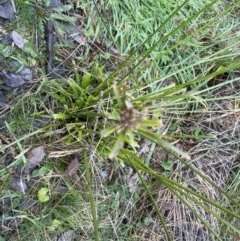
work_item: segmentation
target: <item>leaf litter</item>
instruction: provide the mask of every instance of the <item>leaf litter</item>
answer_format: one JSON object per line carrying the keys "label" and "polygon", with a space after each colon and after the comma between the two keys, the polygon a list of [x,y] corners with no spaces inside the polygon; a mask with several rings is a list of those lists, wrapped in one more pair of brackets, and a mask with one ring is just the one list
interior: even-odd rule
{"label": "leaf litter", "polygon": [[24,47],[24,39],[21,37],[22,36],[15,31],[12,31],[12,35],[11,33],[12,39],[15,45],[21,49],[25,48]]}
{"label": "leaf litter", "polygon": [[19,75],[14,74],[9,72],[4,72],[4,71],[0,73],[0,75],[7,86],[10,87],[15,88],[23,85],[25,82],[21,76]]}
{"label": "leaf litter", "polygon": [[1,17],[5,19],[10,19],[9,13],[6,11],[5,7],[4,7],[0,5],[0,17]]}
{"label": "leaf litter", "polygon": [[79,162],[77,158],[76,158],[74,159],[73,159],[67,167],[63,174],[63,176],[65,176],[69,178],[75,185],[76,183],[77,188],[81,191],[85,190],[84,189],[81,183],[80,182],[80,177],[77,172],[78,172],[79,168]]}
{"label": "leaf litter", "polygon": [[38,147],[37,147],[31,150],[27,157],[27,163],[24,169],[24,173],[27,174],[30,172],[38,165],[42,162],[45,156],[44,146],[40,146]]}

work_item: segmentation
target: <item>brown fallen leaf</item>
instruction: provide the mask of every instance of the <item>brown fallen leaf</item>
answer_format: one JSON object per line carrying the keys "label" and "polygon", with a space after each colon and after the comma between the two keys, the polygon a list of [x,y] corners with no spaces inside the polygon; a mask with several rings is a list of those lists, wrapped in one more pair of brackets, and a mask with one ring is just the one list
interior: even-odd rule
{"label": "brown fallen leaf", "polygon": [[65,171],[64,172],[63,174],[67,176],[72,176],[77,173],[77,172],[79,168],[79,163],[77,159],[76,158],[72,160]]}
{"label": "brown fallen leaf", "polygon": [[64,176],[68,177],[77,187],[80,191],[83,191],[84,189],[80,181],[80,177],[77,172],[79,168],[79,164],[78,159],[76,159],[76,158],[72,160],[64,172],[63,175]]}
{"label": "brown fallen leaf", "polygon": [[80,44],[80,46],[86,46],[87,42],[87,40],[86,36],[82,34],[78,34],[78,35],[74,37],[74,40]]}
{"label": "brown fallen leaf", "polygon": [[164,212],[165,211],[172,210],[174,208],[174,204],[172,203],[163,203],[160,208],[160,210]]}
{"label": "brown fallen leaf", "polygon": [[27,174],[31,171],[39,164],[41,163],[39,162],[42,162],[45,156],[44,147],[42,146],[38,146],[40,147],[37,147],[31,150],[27,157],[27,163],[24,169],[24,173]]}

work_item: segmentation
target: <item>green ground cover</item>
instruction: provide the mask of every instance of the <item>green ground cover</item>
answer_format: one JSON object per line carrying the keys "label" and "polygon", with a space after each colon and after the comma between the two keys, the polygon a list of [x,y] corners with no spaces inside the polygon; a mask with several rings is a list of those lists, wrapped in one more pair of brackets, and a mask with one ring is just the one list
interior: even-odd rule
{"label": "green ground cover", "polygon": [[[194,240],[238,240],[240,235],[239,192],[239,92],[240,42],[239,1],[182,1],[178,3],[172,0],[132,1],[67,1],[62,8],[46,9],[47,1],[29,1],[15,0],[17,17],[12,23],[3,26],[2,33],[17,31],[25,41],[24,50],[4,44],[0,45],[1,52],[2,70],[6,68],[9,61],[15,59],[23,66],[34,68],[35,78],[21,94],[9,92],[9,109],[2,112],[0,177],[1,187],[1,240]],[[46,33],[44,26],[48,20],[52,20],[55,26],[54,61],[57,71],[54,76],[46,74]],[[17,188],[12,186],[13,181],[20,178],[28,186],[25,191],[23,183]]]}

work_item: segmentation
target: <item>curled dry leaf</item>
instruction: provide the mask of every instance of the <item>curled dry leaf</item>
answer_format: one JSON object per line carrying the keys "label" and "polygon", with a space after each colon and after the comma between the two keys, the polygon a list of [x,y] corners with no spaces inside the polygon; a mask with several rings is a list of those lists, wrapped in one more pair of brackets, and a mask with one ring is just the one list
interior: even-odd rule
{"label": "curled dry leaf", "polygon": [[87,40],[86,36],[80,33],[79,35],[78,33],[78,35],[74,37],[74,40],[80,44],[80,46],[85,46],[87,42]]}
{"label": "curled dry leaf", "polygon": [[164,211],[168,211],[173,209],[175,207],[173,206],[177,206],[175,204],[171,203],[163,203],[160,208],[160,210],[164,212]]}
{"label": "curled dry leaf", "polygon": [[73,159],[64,172],[63,175],[68,177],[77,187],[80,191],[84,190],[83,186],[82,186],[80,181],[80,177],[77,172],[79,168],[79,163],[77,159],[75,159],[77,158]]}
{"label": "curled dry leaf", "polygon": [[13,190],[21,192],[25,193],[24,192],[26,191],[27,187],[26,183],[25,183],[20,179],[16,178],[15,177],[10,185]]}
{"label": "curled dry leaf", "polygon": [[76,158],[72,160],[70,164],[69,164],[67,168],[64,172],[64,175],[71,176],[72,176],[77,173],[77,172],[79,168],[79,163],[77,159]]}
{"label": "curled dry leaf", "polygon": [[20,86],[24,84],[25,82],[20,75],[18,75],[8,72],[3,72],[5,71],[1,72],[0,71],[0,76],[8,87],[10,87],[15,88]]}
{"label": "curled dry leaf", "polygon": [[45,155],[44,148],[43,146],[38,146],[40,147],[37,147],[31,150],[27,158],[27,163],[24,169],[24,173],[26,174],[30,172],[32,170],[44,159]]}
{"label": "curled dry leaf", "polygon": [[12,31],[12,39],[15,45],[19,47],[21,49],[23,49],[24,45],[24,40],[16,31]]}

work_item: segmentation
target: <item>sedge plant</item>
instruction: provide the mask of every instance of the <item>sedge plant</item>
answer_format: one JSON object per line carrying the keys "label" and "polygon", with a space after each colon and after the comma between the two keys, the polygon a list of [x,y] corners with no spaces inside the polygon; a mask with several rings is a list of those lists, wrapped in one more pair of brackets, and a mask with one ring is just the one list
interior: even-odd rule
{"label": "sedge plant", "polygon": [[[180,131],[186,119],[206,113],[210,116],[216,110],[211,108],[213,102],[221,101],[225,98],[236,104],[229,112],[239,113],[239,94],[222,97],[210,95],[226,85],[235,85],[240,79],[235,73],[240,66],[239,55],[239,37],[236,33],[237,29],[228,29],[220,20],[235,10],[240,2],[239,0],[228,6],[221,0],[195,2],[186,0],[176,6],[175,1],[155,1],[151,4],[139,3],[128,5],[129,1],[107,1],[97,5],[94,1],[81,6],[84,10],[88,6],[94,21],[88,20],[83,31],[88,38],[98,39],[100,33],[107,45],[110,36],[123,54],[128,53],[113,71],[104,66],[106,59],[112,64],[115,57],[102,54],[83,75],[80,71],[78,57],[71,61],[73,72],[69,78],[56,78],[50,81],[45,78],[35,95],[46,96],[48,101],[44,103],[40,101],[41,105],[32,115],[36,118],[46,118],[51,121],[47,125],[4,146],[3,151],[24,141],[26,145],[33,136],[37,136],[39,140],[43,140],[50,149],[58,145],[63,149],[82,148],[84,164],[82,168],[86,174],[88,207],[93,224],[89,230],[89,239],[101,240],[104,238],[101,234],[108,230],[104,224],[105,216],[100,214],[102,206],[93,183],[96,184],[94,173],[99,160],[112,163],[120,163],[121,167],[131,166],[138,177],[138,183],[147,195],[148,205],[152,207],[151,215],[158,230],[155,235],[146,234],[150,227],[143,227],[135,222],[128,233],[118,234],[120,224],[113,226],[114,231],[108,233],[109,237],[114,233],[116,240],[147,240],[160,237],[164,240],[176,240],[180,237],[191,239],[197,229],[188,230],[188,223],[194,222],[205,240],[222,240],[220,228],[236,236],[240,234],[238,228],[226,220],[240,220],[240,215],[224,205],[218,197],[228,200],[228,206],[240,207],[237,199],[224,190],[213,178],[196,164],[200,158],[192,156],[175,144],[182,140],[197,143],[207,141],[210,154],[211,148],[222,148],[218,141],[219,132],[210,133],[198,131],[197,135]],[[173,168],[172,175],[166,176],[152,166],[154,150],[158,147],[170,155],[178,168]],[[169,197],[162,201],[173,204],[176,217],[179,212],[185,212],[179,223],[172,224],[167,218],[155,194],[156,188],[162,197]],[[157,10],[162,11],[166,8],[164,20],[155,22],[157,26],[151,26],[150,15]],[[152,144],[148,156],[138,156],[141,142],[146,139]],[[212,85],[211,81],[227,73],[231,76],[225,82]],[[65,206],[55,205],[55,210],[65,209],[72,215],[66,215],[73,228],[74,222],[71,218],[75,215]],[[181,173],[184,168],[196,178],[194,183]],[[218,27],[212,41],[206,41],[210,36],[209,32],[217,23]],[[108,26],[106,12],[110,12],[112,24]],[[141,14],[134,16],[132,7],[137,5],[137,9]],[[137,28],[132,31],[128,31],[132,24]],[[118,200],[120,187],[113,201]],[[149,26],[149,34],[142,26]],[[214,195],[209,195],[209,189],[213,190]],[[76,198],[76,191],[70,194]],[[211,9],[212,17],[207,14]],[[117,29],[121,29],[120,33],[116,34]],[[95,28],[95,34],[90,30]],[[6,174],[6,168],[1,171]],[[80,202],[86,202],[84,197]],[[100,19],[95,21],[94,16]],[[74,200],[71,204],[74,209]],[[122,14],[120,19],[119,10]],[[230,38],[227,33],[231,33]]]}

